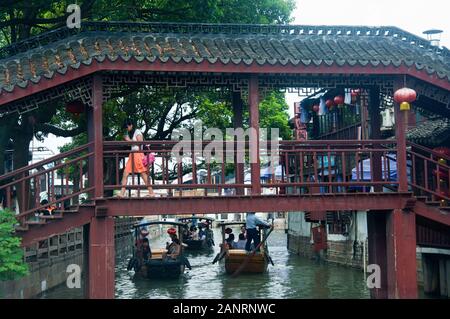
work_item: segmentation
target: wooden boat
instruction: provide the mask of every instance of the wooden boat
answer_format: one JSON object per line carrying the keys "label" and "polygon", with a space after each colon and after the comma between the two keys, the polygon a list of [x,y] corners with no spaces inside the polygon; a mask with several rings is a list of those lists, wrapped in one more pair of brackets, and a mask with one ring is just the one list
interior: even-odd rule
{"label": "wooden boat", "polygon": [[212,263],[223,260],[224,267],[227,274],[235,274],[236,272],[245,273],[263,273],[267,271],[269,262],[273,264],[271,257],[269,255],[267,244],[264,239],[267,235],[267,229],[263,228],[258,229],[261,237],[262,244],[259,251],[252,254],[247,253],[245,249],[229,249],[225,239],[225,230],[227,226],[245,226],[245,222],[221,222],[220,225],[222,233],[222,239],[221,250]]}
{"label": "wooden boat", "polygon": [[196,240],[183,237],[183,241],[186,245],[186,250],[204,250],[211,249],[214,245],[214,234],[211,228],[213,223],[214,219],[209,217],[199,217],[194,216],[188,217],[178,218],[178,221],[186,225],[188,230],[193,224],[193,221],[197,221],[197,223],[206,223],[210,225],[206,233],[206,237],[203,239],[198,239]]}
{"label": "wooden boat", "polygon": [[181,236],[178,236],[181,246],[181,250],[180,254],[176,259],[168,258],[164,258],[164,254],[167,253],[166,248],[151,249],[151,255],[146,261],[139,257],[137,244],[139,246],[138,238],[141,229],[146,226],[158,224],[174,226],[178,228],[178,234],[182,233],[182,231],[186,226],[184,223],[168,221],[153,221],[133,226],[134,230],[136,247],[135,245],[133,255],[128,264],[128,270],[134,269],[136,275],[145,278],[175,278],[184,273],[186,267],[190,268],[189,262],[183,253],[184,247]]}

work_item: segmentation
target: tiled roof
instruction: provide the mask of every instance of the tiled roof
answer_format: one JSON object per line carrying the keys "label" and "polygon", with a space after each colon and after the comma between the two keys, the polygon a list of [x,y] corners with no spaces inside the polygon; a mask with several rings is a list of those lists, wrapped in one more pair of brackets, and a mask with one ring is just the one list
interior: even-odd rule
{"label": "tiled roof", "polygon": [[418,144],[431,146],[435,146],[439,145],[445,141],[450,138],[450,119],[446,118],[433,118],[425,121],[414,128],[407,131],[407,139],[413,142]]}
{"label": "tiled roof", "polygon": [[196,63],[206,60],[212,63],[220,61],[226,64],[281,64],[324,65],[399,66],[404,65],[422,70],[450,81],[450,54],[448,49],[431,46],[429,42],[421,38],[394,27],[311,26],[269,25],[240,25],[153,23],[99,22],[83,22],[81,30],[64,28],[51,31],[14,45],[0,49],[0,91],[12,91],[15,86],[26,87],[30,82],[38,83],[42,77],[51,78],[57,72],[63,74],[70,68],[78,69],[82,64],[89,65],[94,60],[101,62],[107,59],[114,61],[118,59],[154,62],[157,58],[163,62],[171,60],[177,63],[181,61]]}

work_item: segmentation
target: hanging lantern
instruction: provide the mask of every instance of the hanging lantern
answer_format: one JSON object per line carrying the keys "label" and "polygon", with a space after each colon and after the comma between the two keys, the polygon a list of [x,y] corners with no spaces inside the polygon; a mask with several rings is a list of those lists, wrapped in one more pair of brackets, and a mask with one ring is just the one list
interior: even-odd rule
{"label": "hanging lantern", "polygon": [[403,111],[409,111],[410,109],[410,103],[406,102],[401,102],[400,105],[400,110]]}
{"label": "hanging lantern", "polygon": [[321,107],[317,104],[315,104],[314,106],[313,104],[312,110],[317,113],[319,112],[320,108]]}
{"label": "hanging lantern", "polygon": [[446,165],[447,161],[443,158],[440,158],[438,161],[438,163],[442,165]]}
{"label": "hanging lantern", "polygon": [[334,97],[334,104],[339,105],[337,106],[342,106],[344,103],[344,97],[341,95],[337,95],[339,96]]}
{"label": "hanging lantern", "polygon": [[328,109],[331,110],[334,106],[334,101],[330,99],[326,100],[325,104]]}
{"label": "hanging lantern", "polygon": [[400,104],[400,110],[405,111],[410,110],[410,103],[414,102],[416,100],[417,96],[416,92],[413,90],[405,87],[395,91],[394,96],[394,100],[395,102]]}
{"label": "hanging lantern", "polygon": [[85,108],[85,106],[81,101],[77,100],[66,103],[66,111],[72,114],[76,117],[77,117],[84,112]]}

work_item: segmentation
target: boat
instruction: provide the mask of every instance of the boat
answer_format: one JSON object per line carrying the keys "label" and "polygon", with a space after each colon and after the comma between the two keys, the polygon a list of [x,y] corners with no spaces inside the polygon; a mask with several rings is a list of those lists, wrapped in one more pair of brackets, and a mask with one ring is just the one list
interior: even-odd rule
{"label": "boat", "polygon": [[222,239],[221,250],[214,259],[213,264],[217,262],[223,262],[226,274],[233,275],[240,273],[263,273],[267,271],[269,262],[273,265],[273,262],[269,254],[266,239],[270,233],[267,232],[267,228],[258,227],[261,241],[260,251],[249,253],[244,249],[230,249],[226,243],[225,236],[225,229],[234,226],[245,226],[246,222],[233,221],[228,222],[223,222],[219,223],[222,234]]}
{"label": "boat", "polygon": [[214,234],[212,230],[212,226],[215,218],[205,217],[199,217],[193,216],[189,217],[178,218],[178,222],[180,222],[186,225],[188,230],[192,225],[193,227],[195,221],[197,225],[203,224],[204,225],[209,225],[206,228],[206,236],[201,239],[192,239],[186,237],[188,236],[183,236],[183,241],[186,245],[186,250],[204,250],[211,249],[214,245]]}
{"label": "boat", "polygon": [[185,245],[182,240],[182,236],[178,236],[181,248],[180,254],[175,259],[169,258],[164,258],[164,256],[167,252],[167,248],[159,248],[155,249],[150,247],[151,253],[149,257],[145,260],[139,253],[140,246],[142,242],[139,238],[140,234],[144,233],[149,225],[164,225],[171,226],[168,231],[170,234],[170,230],[176,231],[175,226],[177,229],[177,234],[182,234],[184,229],[186,228],[186,224],[174,221],[152,221],[150,222],[141,223],[133,226],[135,239],[135,245],[132,258],[130,260],[127,267],[128,270],[134,270],[136,276],[146,278],[176,278],[183,274],[186,267],[191,268],[189,261],[184,255],[184,247]]}

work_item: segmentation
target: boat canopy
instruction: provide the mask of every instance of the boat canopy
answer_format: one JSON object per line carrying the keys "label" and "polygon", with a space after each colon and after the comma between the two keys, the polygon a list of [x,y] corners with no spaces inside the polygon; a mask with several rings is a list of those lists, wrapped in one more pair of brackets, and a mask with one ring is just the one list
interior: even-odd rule
{"label": "boat canopy", "polygon": [[247,223],[244,221],[221,221],[223,222],[219,222],[218,225],[224,227],[222,226],[233,225],[244,225]]}
{"label": "boat canopy", "polygon": [[170,225],[182,227],[186,227],[186,224],[184,223],[173,221],[152,221],[150,222],[143,223],[141,224],[137,224],[132,227],[134,228],[138,228],[147,226],[152,225],[160,224],[165,225]]}
{"label": "boat canopy", "polygon": [[181,221],[194,220],[200,220],[215,221],[215,219],[210,217],[203,217],[191,216],[193,217],[188,217],[178,218],[178,221],[183,222]]}

